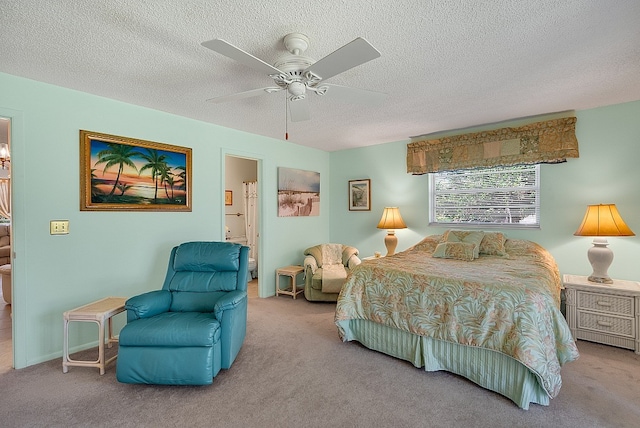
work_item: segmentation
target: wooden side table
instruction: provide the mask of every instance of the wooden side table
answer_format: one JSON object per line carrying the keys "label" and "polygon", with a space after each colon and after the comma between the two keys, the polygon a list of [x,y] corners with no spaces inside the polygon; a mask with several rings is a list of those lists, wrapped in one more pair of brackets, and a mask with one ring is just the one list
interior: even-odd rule
{"label": "wooden side table", "polygon": [[[304,272],[304,266],[290,265],[292,266],[281,267],[276,270],[276,296],[283,294],[292,296],[295,301],[297,295],[303,292],[303,288],[298,289],[297,286],[296,279],[297,275]],[[291,278],[291,288],[283,289],[280,288],[280,276],[287,276]]]}
{"label": "wooden side table", "polygon": [[[64,324],[63,367],[63,373],[67,373],[69,366],[99,367],[101,376],[105,373],[105,366],[117,358],[117,354],[105,362],[104,348],[105,340],[105,321],[107,321],[108,329],[107,346],[110,348],[118,339],[113,337],[112,322],[113,316],[124,311],[127,298],[121,297],[108,297],[63,313]],[[71,321],[90,322],[94,322],[98,324],[99,334],[99,342],[98,359],[94,361],[90,361],[72,360],[69,356],[68,333],[68,326]]]}
{"label": "wooden side table", "polygon": [[581,339],[633,350],[640,355],[640,283],[634,281],[614,280],[612,284],[602,284],[589,282],[586,276],[570,275],[564,274],[563,281],[566,297],[566,304],[567,322],[575,339]]}

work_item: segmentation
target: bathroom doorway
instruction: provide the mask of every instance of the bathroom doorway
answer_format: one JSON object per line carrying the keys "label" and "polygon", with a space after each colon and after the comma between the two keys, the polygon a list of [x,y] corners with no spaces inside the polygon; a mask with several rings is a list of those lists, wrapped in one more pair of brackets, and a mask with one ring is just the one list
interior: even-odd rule
{"label": "bathroom doorway", "polygon": [[248,246],[250,249],[248,294],[250,298],[257,297],[259,288],[258,267],[260,259],[259,248],[259,213],[258,176],[258,160],[227,154],[225,158],[225,204],[224,208],[225,230],[225,240]]}

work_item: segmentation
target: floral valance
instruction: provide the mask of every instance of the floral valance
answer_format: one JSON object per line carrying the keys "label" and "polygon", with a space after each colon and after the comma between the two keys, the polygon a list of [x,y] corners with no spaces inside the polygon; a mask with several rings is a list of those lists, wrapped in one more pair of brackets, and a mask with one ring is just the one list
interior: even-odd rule
{"label": "floral valance", "polygon": [[578,144],[575,134],[576,117],[566,117],[558,119],[537,122],[518,127],[510,127],[493,130],[458,135],[428,140],[419,140],[409,143],[407,147],[407,172],[416,175],[433,172],[481,167],[504,166],[520,164],[549,163],[566,162],[566,158],[579,157]]}

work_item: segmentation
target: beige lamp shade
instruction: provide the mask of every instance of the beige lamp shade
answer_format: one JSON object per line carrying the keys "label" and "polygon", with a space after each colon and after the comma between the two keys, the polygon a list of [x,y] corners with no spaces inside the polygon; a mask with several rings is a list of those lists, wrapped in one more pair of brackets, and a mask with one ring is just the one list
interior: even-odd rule
{"label": "beige lamp shade", "polygon": [[382,229],[402,229],[407,227],[402,218],[399,211],[399,207],[385,207],[380,221],[377,226],[377,228]]}
{"label": "beige lamp shade", "polygon": [[612,250],[608,248],[608,240],[604,237],[629,236],[635,236],[634,232],[628,227],[620,215],[615,204],[601,204],[597,205],[589,205],[579,229],[573,234],[577,236],[594,236],[593,245],[588,251],[588,259],[592,266],[593,272],[588,278],[589,281],[597,283],[610,284],[614,282],[608,275],[608,269],[613,260],[613,254]]}
{"label": "beige lamp shade", "polygon": [[618,236],[635,236],[635,234],[626,224],[620,215],[615,204],[601,204],[597,205],[589,205],[582,222],[578,229],[574,234],[576,236],[607,236],[611,237]]}
{"label": "beige lamp shade", "polygon": [[402,229],[407,227],[400,214],[398,207],[385,207],[380,221],[376,227],[380,229],[387,229],[388,231],[385,237],[385,245],[387,249],[387,256],[393,255],[397,246],[397,238],[395,235],[395,229]]}

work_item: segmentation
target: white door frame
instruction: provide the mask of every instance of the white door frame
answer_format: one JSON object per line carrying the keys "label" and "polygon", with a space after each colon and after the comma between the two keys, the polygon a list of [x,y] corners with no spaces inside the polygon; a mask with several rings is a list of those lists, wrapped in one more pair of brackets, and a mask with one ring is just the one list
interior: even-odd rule
{"label": "white door frame", "polygon": [[[25,145],[24,134],[24,119],[22,111],[0,107],[0,116],[10,119],[9,131],[10,129],[11,171],[10,191],[11,195],[11,234],[12,296],[12,334],[12,363],[14,368],[19,369],[27,366],[26,349],[27,342],[25,333],[27,305],[26,298],[28,285],[26,276],[25,257],[19,257],[20,254],[24,254],[24,248],[27,233],[24,223],[25,208],[24,210],[25,197],[24,182],[25,184],[23,154]],[[20,287],[14,287],[13,284],[20,284]]]}
{"label": "white door frame", "polygon": [[265,296],[264,288],[266,283],[263,269],[264,265],[263,260],[263,248],[264,236],[263,232],[264,216],[263,209],[264,205],[263,178],[263,156],[260,154],[234,150],[226,148],[222,148],[221,165],[221,181],[220,198],[222,210],[221,211],[221,240],[225,240],[225,206],[224,201],[226,174],[226,166],[225,161],[227,156],[229,156],[256,161],[257,165],[258,208],[259,217],[258,226],[258,235],[259,237],[257,245],[258,251],[258,258],[257,262],[258,268],[258,293],[259,297]]}

